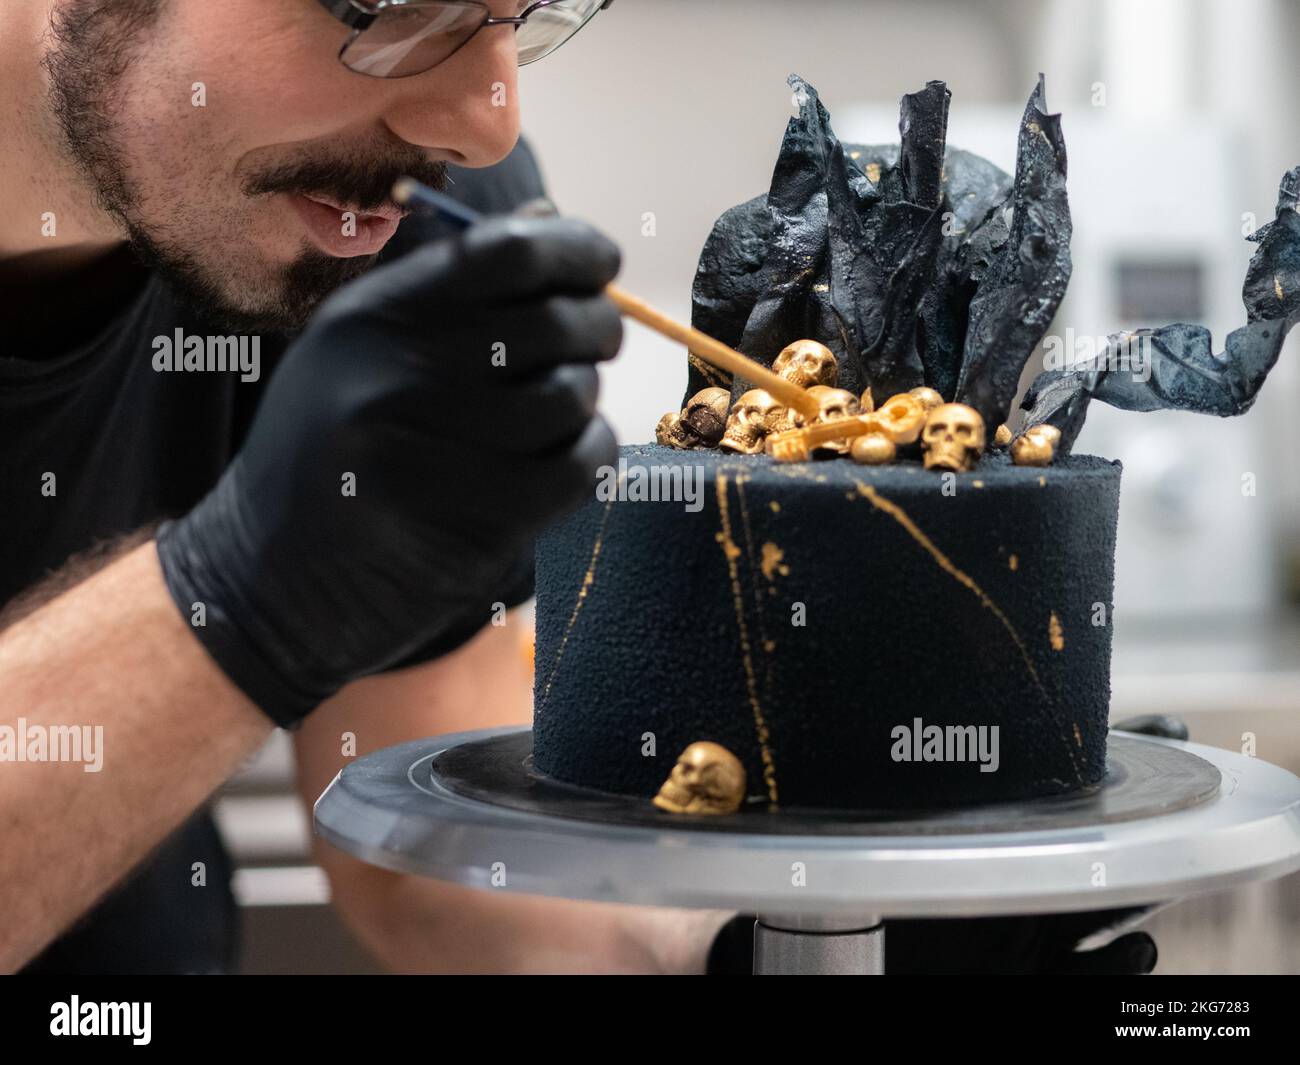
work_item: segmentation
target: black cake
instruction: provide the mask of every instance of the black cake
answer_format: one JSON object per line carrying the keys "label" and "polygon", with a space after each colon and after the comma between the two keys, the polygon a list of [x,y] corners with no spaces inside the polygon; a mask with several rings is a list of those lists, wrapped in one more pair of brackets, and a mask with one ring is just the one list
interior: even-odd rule
{"label": "black cake", "polygon": [[[841,145],[813,88],[792,76],[800,114],[789,121],[768,194],[724,212],[704,247],[692,295],[695,327],[774,370],[786,345],[819,341],[843,402],[861,403],[862,420],[883,401],[928,395],[922,437],[798,461],[767,438],[767,454],[732,453],[743,440],[718,435],[756,405],[737,401],[753,387],[691,355],[683,412],[665,415],[658,445],[623,448],[617,492],[594,499],[538,543],[534,770],[562,782],[651,801],[688,747],[722,779],[738,779],[729,751],[747,772],[741,809],[813,808],[869,810],[963,805],[1067,793],[1099,784],[1105,775],[1113,577],[1120,464],[1070,452],[1091,399],[1129,410],[1182,409],[1227,416],[1248,410],[1300,312],[1300,167],[1282,178],[1275,220],[1249,237],[1259,245],[1242,288],[1247,320],[1215,354],[1208,331],[1186,323],[1113,335],[1095,363],[1041,372],[1024,395],[1018,437],[1005,428],[1026,369],[1062,300],[1071,271],[1065,147],[1059,115],[1048,114],[1041,77],[1022,116],[1014,176],[945,144],[949,94],[940,81],[902,99],[899,145]],[[944,473],[928,449],[928,430],[951,424],[952,409],[978,424],[989,448]],[[1140,340],[1146,374],[1111,357]],[[680,789],[660,793],[656,806],[689,813]],[[642,488],[676,475],[678,492],[646,498]]]}
{"label": "black cake", "polygon": [[[691,514],[680,501],[594,500],[546,535],[538,547],[534,764],[560,781],[650,798],[660,788],[681,751],[698,739],[721,743],[745,763],[750,804],[874,809],[977,802],[1058,793],[1098,782],[1104,774],[1111,642],[1110,613],[1120,473],[1119,464],[1077,455],[1047,469],[1015,467],[998,454],[955,480],[955,494],[944,495],[944,479],[914,464],[867,469],[844,460],[782,467],[766,457],[700,452],[688,458],[703,469],[702,509]],[[963,761],[894,760],[894,728],[932,725],[998,728],[998,768],[983,773],[975,756]],[[683,465],[682,453],[652,445],[621,449],[629,471]],[[795,624],[797,602],[804,604],[804,625]]]}

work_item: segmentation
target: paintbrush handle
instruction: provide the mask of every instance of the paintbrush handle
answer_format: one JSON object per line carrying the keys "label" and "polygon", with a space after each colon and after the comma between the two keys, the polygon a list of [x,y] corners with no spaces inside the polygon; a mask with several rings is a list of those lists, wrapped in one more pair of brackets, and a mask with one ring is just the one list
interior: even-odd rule
{"label": "paintbrush handle", "polygon": [[767,368],[706,334],[675,320],[612,283],[606,287],[606,294],[623,313],[667,337],[684,345],[694,354],[709,364],[752,382],[755,386],[767,390],[777,399],[810,419],[818,415],[821,409],[815,398],[799,386],[782,378]]}

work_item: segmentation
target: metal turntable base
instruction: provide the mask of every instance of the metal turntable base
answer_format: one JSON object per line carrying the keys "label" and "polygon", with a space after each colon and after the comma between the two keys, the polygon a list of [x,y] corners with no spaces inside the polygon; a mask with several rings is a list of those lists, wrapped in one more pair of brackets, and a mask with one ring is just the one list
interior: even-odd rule
{"label": "metal turntable base", "polygon": [[499,890],[622,903],[727,909],[760,914],[755,937],[755,972],[883,972],[883,918],[966,916],[1101,909],[1156,903],[1286,874],[1300,867],[1300,778],[1267,763],[1218,748],[1111,732],[1107,776],[1098,788],[1076,795],[972,808],[869,815],[830,811],[748,811],[727,817],[690,819],[656,810],[647,801],[568,787],[532,772],[530,729],[497,729],[442,736],[393,747],[359,759],[337,775],[315,805],[315,825],[323,838],[359,859],[390,869]]}

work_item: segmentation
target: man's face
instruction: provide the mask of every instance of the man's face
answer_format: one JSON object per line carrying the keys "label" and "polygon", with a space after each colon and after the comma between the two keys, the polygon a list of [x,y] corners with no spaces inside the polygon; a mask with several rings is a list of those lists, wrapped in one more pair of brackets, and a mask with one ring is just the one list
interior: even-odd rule
{"label": "man's face", "polygon": [[[487,166],[508,155],[518,135],[515,33],[508,27],[485,28],[455,55],[425,74],[401,79],[374,79],[350,72],[336,58],[349,31],[314,0],[56,0],[47,61],[51,98],[68,154],[113,226],[181,285],[192,299],[251,329],[297,327],[324,294],[364,270],[395,229],[398,212],[388,197],[393,181],[404,173],[438,186],[444,165]],[[517,4],[492,2],[493,14],[511,14]]]}

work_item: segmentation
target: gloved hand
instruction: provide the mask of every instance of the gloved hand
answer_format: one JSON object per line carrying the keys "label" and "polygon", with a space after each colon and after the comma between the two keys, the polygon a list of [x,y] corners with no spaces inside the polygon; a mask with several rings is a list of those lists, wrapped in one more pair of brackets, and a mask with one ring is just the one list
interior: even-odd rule
{"label": "gloved hand", "polygon": [[[1145,932],[1129,932],[1098,948],[1080,952],[1077,944],[1093,935],[1136,920],[1157,907],[1137,907],[1132,909],[1064,914],[977,918],[925,919],[892,919],[885,921],[885,970],[887,975],[997,975],[1020,974],[1057,975],[1136,975],[1150,973],[1157,961],[1155,941]],[[712,975],[742,975],[752,972],[754,915],[734,916],[716,935],[708,957],[707,972]]]}
{"label": "gloved hand", "polygon": [[1169,715],[1156,714],[1134,716],[1111,724],[1112,729],[1161,738],[1185,741],[1189,739],[1189,731],[1185,722],[1180,718]]}
{"label": "gloved hand", "polygon": [[168,588],[187,619],[202,602],[207,620],[195,633],[229,677],[278,724],[291,726],[347,682],[398,662],[487,602],[529,538],[584,497],[598,467],[616,462],[614,435],[595,411],[598,383],[595,364],[618,352],[622,319],[601,291],[619,270],[619,250],[598,232],[575,220],[503,218],[478,224],[456,238],[427,245],[347,286],[326,301],[276,369],[244,445],[211,493],[188,514],[159,530],[158,550]]}
{"label": "gloved hand", "polygon": [[1156,907],[1139,907],[1121,910],[1002,917],[886,920],[885,949],[887,975],[939,974],[996,975],[1021,974],[1054,975],[1138,975],[1150,973],[1157,961],[1156,942],[1145,932],[1129,932],[1098,948],[1082,951],[1075,949],[1083,939],[1137,919]]}
{"label": "gloved hand", "polygon": [[[1147,932],[1128,932],[1097,948],[1080,951],[1077,944],[1095,934],[1135,922],[1160,907],[1154,906],[1064,914],[977,918],[921,919],[891,919],[886,922],[886,973],[907,975],[938,974],[1144,975],[1153,971],[1158,957],[1155,941]],[[748,974],[752,968],[754,915],[738,914],[717,932],[708,959],[708,973],[723,975]],[[1185,742],[1188,738],[1187,723],[1174,716],[1153,714],[1132,717],[1113,724],[1113,729]]]}

